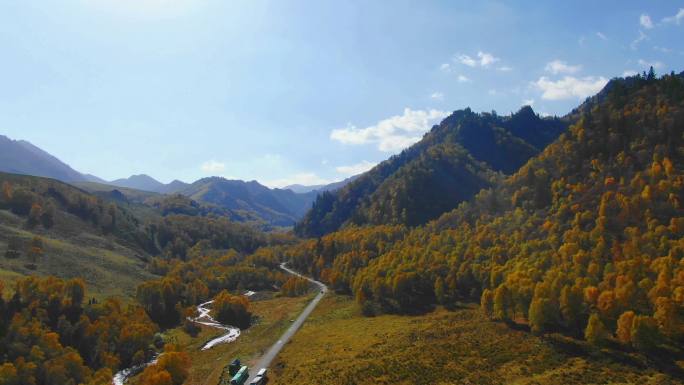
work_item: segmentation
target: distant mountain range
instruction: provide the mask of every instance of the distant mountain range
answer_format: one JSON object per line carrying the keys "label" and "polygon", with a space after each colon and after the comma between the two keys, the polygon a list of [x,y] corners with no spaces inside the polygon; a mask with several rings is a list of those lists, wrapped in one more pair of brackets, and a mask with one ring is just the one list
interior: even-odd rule
{"label": "distant mountain range", "polygon": [[262,185],[255,181],[228,180],[220,177],[203,178],[190,184],[177,180],[165,184],[145,174],[141,174],[111,181],[107,181],[93,175],[80,173],[54,156],[26,141],[14,140],[0,135],[0,171],[11,173],[47,177],[70,183],[89,191],[101,194],[107,193],[107,185],[112,186],[112,191],[121,188],[114,194],[135,195],[137,200],[146,195],[133,191],[148,192],[163,194],[181,194],[199,202],[204,202],[236,212],[236,218],[255,218],[266,224],[280,226],[291,226],[308,211],[319,192],[335,190],[345,185],[357,177],[352,177],[345,180],[327,185],[309,186],[297,185],[289,186],[283,189],[272,189]]}
{"label": "distant mountain range", "polygon": [[313,191],[323,192],[324,191],[333,191],[338,189],[353,181],[358,178],[362,174],[352,176],[341,181],[328,184],[312,185],[305,185],[297,184],[289,185],[282,188],[291,190],[296,193],[307,193]]}
{"label": "distant mountain range", "polygon": [[175,180],[167,184],[162,183],[147,175],[143,174],[139,174],[125,178],[114,180],[110,182],[104,182],[106,183],[115,186],[128,188],[165,194],[175,193],[187,188],[190,184],[177,180]]}
{"label": "distant mountain range", "polygon": [[108,182],[108,184],[119,187],[166,194],[181,194],[199,202],[204,202],[228,209],[245,218],[251,218],[256,217],[269,224],[279,226],[290,226],[303,217],[310,208],[317,195],[321,192],[328,191],[333,191],[345,185],[356,178],[356,176],[332,184],[311,186],[297,185],[288,186],[281,189],[267,187],[255,181],[230,180],[219,177],[211,177],[198,180],[190,184],[175,180],[168,184],[164,184],[145,174]]}
{"label": "distant mountain range", "polygon": [[28,142],[23,140],[13,140],[5,136],[0,135],[0,171],[9,173],[29,175],[53,178],[66,182],[89,181],[96,181],[96,177],[82,174],[73,169],[69,166],[50,154]]}
{"label": "distant mountain range", "polygon": [[271,189],[254,181],[229,180],[219,177],[202,178],[177,192],[199,202],[205,202],[229,209],[238,213],[251,212],[268,223],[279,226],[291,226],[306,213],[318,193],[314,191],[301,194],[288,189]]}

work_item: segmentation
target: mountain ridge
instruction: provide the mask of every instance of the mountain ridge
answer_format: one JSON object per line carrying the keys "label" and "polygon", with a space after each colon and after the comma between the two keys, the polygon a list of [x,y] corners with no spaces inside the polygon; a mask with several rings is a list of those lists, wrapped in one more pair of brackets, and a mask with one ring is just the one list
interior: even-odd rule
{"label": "mountain ridge", "polygon": [[[475,113],[469,108],[455,111],[426,133],[420,141],[399,153],[382,162],[355,180],[335,192],[325,192],[316,199],[312,208],[295,227],[297,233],[304,237],[320,236],[350,224],[377,224],[387,221],[391,224],[419,225],[457,206],[460,202],[468,199],[481,189],[489,186],[498,178],[497,174],[509,174],[515,171],[567,128],[567,122],[557,118],[540,118],[528,105],[509,116],[500,116],[495,113]],[[463,185],[456,179],[444,178],[451,175],[460,175]],[[448,185],[443,184],[445,179],[450,179]],[[450,159],[449,154],[459,159]],[[392,177],[399,174],[404,177]]]}
{"label": "mountain ridge", "polygon": [[54,156],[25,140],[14,140],[4,135],[0,135],[0,171],[17,174],[32,175],[57,179],[67,182],[86,181],[88,178]]}
{"label": "mountain ridge", "polygon": [[[286,189],[271,189],[255,181],[228,180],[220,177],[203,178],[191,183],[186,183],[177,179],[165,184],[146,174],[136,174],[129,177],[108,181],[93,175],[80,173],[54,156],[25,140],[16,140],[0,135],[0,171],[16,174],[22,174],[56,179],[99,194],[118,196],[134,196],[137,201],[147,193],[168,194],[182,194],[198,201],[216,205],[236,212],[230,218],[243,218],[250,222],[255,220],[267,225],[284,226],[291,226],[304,215],[319,192],[315,190],[299,193]],[[356,177],[352,177],[342,181],[316,187],[322,191],[338,188]],[[112,186],[109,191],[106,186]]]}

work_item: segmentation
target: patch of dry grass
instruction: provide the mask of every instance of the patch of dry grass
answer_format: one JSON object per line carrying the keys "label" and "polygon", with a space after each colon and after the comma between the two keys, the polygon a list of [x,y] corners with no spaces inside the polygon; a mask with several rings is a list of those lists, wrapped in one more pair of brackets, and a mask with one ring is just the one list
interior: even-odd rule
{"label": "patch of dry grass", "polygon": [[563,347],[553,338],[538,338],[525,331],[513,330],[504,324],[487,321],[476,308],[467,308],[451,311],[440,309],[422,316],[384,315],[372,318],[362,317],[353,300],[338,296],[329,296],[322,301],[309,320],[280,354],[272,370],[270,385],[299,384],[303,385],[314,384],[356,385],[367,384],[621,384],[681,384],[681,380],[647,367],[643,368],[620,363],[580,342],[565,342],[572,345]]}

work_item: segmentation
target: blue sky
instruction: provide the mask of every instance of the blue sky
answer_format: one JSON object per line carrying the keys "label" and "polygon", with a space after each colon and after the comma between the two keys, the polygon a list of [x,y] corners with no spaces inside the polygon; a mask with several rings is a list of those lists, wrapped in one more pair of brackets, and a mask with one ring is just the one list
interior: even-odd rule
{"label": "blue sky", "polygon": [[563,115],[612,77],[654,66],[659,73],[684,70],[684,1],[630,2],[626,1],[512,2],[436,1],[140,0],[0,1],[0,134],[33,142],[78,170],[111,179],[144,172],[164,182],[177,178],[188,182],[211,174],[260,182],[273,186],[291,183],[315,184],[338,180],[371,167],[420,138],[425,131],[451,111],[465,107],[507,114],[528,103],[539,113]]}

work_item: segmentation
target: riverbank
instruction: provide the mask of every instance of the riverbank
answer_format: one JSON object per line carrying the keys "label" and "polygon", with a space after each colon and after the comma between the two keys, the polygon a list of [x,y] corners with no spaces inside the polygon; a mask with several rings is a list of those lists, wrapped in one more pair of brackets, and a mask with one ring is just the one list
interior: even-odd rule
{"label": "riverbank", "polygon": [[[217,345],[207,350],[200,350],[207,342],[225,335],[223,331],[207,326],[201,326],[201,332],[195,337],[191,337],[180,328],[168,331],[166,337],[168,342],[177,344],[191,355],[192,363],[189,376],[184,385],[217,385],[224,367],[235,357],[239,357],[243,363],[253,367],[255,363],[291,324],[290,320],[296,318],[311,300],[315,294],[293,298],[287,297],[278,297],[252,302],[250,308],[256,320],[254,325],[247,329],[241,331],[241,336],[231,343]],[[134,381],[126,385],[135,385]]]}

